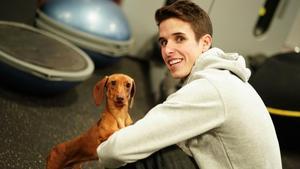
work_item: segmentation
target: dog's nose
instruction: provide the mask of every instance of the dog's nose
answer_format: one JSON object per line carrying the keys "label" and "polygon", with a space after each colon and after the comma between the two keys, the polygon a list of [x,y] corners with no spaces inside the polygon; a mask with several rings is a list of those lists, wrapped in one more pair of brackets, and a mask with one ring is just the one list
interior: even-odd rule
{"label": "dog's nose", "polygon": [[124,98],[120,96],[117,96],[117,101],[121,101],[120,102],[124,100]]}

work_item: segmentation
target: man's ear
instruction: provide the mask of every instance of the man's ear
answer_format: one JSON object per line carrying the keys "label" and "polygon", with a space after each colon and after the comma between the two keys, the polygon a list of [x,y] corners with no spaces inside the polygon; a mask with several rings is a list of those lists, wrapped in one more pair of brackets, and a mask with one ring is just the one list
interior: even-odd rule
{"label": "man's ear", "polygon": [[212,44],[212,39],[211,35],[207,34],[203,35],[200,39],[200,44],[203,50],[203,52],[204,52],[210,49],[210,48]]}

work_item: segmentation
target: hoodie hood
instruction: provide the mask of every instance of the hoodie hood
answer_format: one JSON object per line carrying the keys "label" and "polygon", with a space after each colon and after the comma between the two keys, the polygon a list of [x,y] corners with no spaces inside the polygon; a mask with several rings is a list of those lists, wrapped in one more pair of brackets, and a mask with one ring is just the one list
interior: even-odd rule
{"label": "hoodie hood", "polygon": [[224,53],[221,49],[217,48],[213,48],[205,52],[197,59],[194,67],[192,71],[194,72],[196,71],[200,71],[206,69],[222,69],[230,71],[238,77],[245,82],[247,82],[251,74],[251,72],[246,66],[245,58],[237,53]]}

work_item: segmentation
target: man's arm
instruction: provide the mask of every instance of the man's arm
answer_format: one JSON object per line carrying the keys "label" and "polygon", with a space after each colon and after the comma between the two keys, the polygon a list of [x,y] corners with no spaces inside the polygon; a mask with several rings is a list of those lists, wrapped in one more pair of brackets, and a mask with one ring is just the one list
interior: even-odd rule
{"label": "man's arm", "polygon": [[197,80],[186,86],[170,96],[168,98],[163,104],[159,104],[148,112],[146,116],[132,125],[124,128],[111,135],[108,140],[102,143],[97,149],[100,163],[106,167],[113,168],[121,166],[147,157],[156,151],[165,147],[178,143],[196,136],[220,125],[224,120],[223,105],[216,90],[205,80]]}

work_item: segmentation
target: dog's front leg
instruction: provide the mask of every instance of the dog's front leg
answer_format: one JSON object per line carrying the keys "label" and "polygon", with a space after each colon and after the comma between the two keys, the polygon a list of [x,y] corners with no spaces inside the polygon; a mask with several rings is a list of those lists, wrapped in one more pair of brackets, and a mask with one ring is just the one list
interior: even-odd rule
{"label": "dog's front leg", "polygon": [[115,119],[117,120],[118,126],[119,129],[123,128],[127,125],[124,123],[126,123],[123,119],[119,118]]}
{"label": "dog's front leg", "polygon": [[132,124],[133,122],[130,116],[128,115],[126,119],[125,120],[125,126],[128,126]]}

